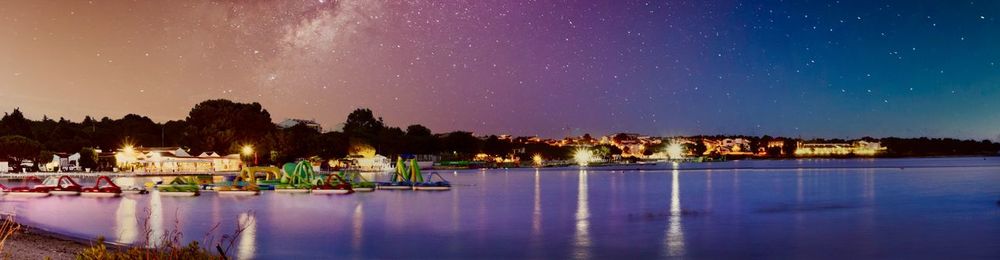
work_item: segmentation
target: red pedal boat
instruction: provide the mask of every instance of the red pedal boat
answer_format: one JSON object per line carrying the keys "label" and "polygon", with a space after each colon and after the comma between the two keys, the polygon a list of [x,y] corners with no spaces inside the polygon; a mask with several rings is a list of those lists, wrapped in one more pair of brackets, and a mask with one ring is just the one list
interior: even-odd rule
{"label": "red pedal boat", "polygon": [[25,178],[22,186],[18,187],[14,187],[7,190],[7,195],[11,196],[26,197],[43,197],[50,196],[49,191],[49,187],[45,187],[41,185],[34,187],[29,187],[29,182],[34,182],[40,184],[43,182],[35,176],[30,176]]}
{"label": "red pedal boat", "polygon": [[348,194],[354,192],[352,185],[336,174],[330,174],[326,179],[322,185],[315,186],[312,191],[312,194]]}
{"label": "red pedal boat", "polygon": [[72,196],[79,195],[82,190],[82,186],[77,183],[71,178],[69,176],[63,175],[58,178],[55,182],[53,187],[53,183],[47,179],[46,187],[50,187],[49,193],[53,195],[68,195]]}
{"label": "red pedal boat", "polygon": [[89,197],[117,197],[121,195],[122,191],[120,187],[113,183],[109,177],[105,176],[100,176],[97,180],[95,186],[88,188],[84,188],[79,195]]}

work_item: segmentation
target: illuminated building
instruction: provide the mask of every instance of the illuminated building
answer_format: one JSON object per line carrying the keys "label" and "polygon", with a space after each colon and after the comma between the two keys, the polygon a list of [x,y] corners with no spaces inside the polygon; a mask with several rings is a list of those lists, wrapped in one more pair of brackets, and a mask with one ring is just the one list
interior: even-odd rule
{"label": "illuminated building", "polygon": [[117,169],[121,171],[138,172],[203,172],[226,171],[238,171],[242,162],[239,154],[234,154],[223,156],[213,152],[207,152],[203,153],[198,156],[193,156],[183,149],[178,147],[165,147],[139,148],[127,146],[118,150],[114,155]]}
{"label": "illuminated building", "polygon": [[704,139],[703,142],[707,149],[706,150],[704,155],[708,155],[713,153],[717,153],[723,155],[752,155],[753,153],[750,148],[750,141],[743,138],[726,138],[720,140]]}
{"label": "illuminated building", "polygon": [[887,148],[882,146],[879,142],[868,142],[863,140],[850,143],[799,143],[795,152],[796,156],[804,157],[819,156],[874,156],[887,150]]}

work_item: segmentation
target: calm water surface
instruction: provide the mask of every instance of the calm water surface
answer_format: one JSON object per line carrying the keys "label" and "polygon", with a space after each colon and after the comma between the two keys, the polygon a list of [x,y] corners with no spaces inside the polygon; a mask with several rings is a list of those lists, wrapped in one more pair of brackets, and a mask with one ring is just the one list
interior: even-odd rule
{"label": "calm water surface", "polygon": [[[386,191],[337,196],[265,192],[257,197],[227,197],[205,192],[201,197],[166,197],[156,193],[109,199],[58,197],[34,199],[0,198],[0,210],[17,214],[18,219],[30,225],[81,238],[105,237],[120,243],[140,243],[147,223],[154,236],[179,229],[185,240],[202,240],[231,233],[240,222],[248,228],[238,236],[233,254],[243,258],[452,258],[555,258],[559,259],[656,258],[1000,258],[1000,158],[942,158],[922,159],[750,161],[680,165],[677,171],[668,166],[653,170],[615,170],[566,168],[454,171],[439,171],[456,186],[449,192]],[[122,180],[143,183],[150,179]]]}

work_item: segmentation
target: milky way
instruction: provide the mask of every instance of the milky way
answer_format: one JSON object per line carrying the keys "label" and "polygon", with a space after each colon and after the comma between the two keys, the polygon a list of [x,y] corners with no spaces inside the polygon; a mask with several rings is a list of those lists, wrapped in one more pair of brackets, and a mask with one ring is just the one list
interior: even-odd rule
{"label": "milky way", "polygon": [[118,117],[127,113],[146,114],[159,121],[183,118],[194,104],[211,97],[263,103],[277,121],[289,117],[316,119],[331,129],[356,107],[370,107],[391,125],[425,124],[435,131],[470,130],[480,134],[540,135],[549,137],[629,131],[658,135],[689,134],[765,134],[808,137],[931,136],[994,138],[1000,133],[1000,33],[1000,3],[984,1],[927,3],[908,1],[787,1],[395,1],[315,0],[309,1],[15,1],[0,5],[0,109],[21,108],[31,117],[51,116],[80,120],[85,115]]}

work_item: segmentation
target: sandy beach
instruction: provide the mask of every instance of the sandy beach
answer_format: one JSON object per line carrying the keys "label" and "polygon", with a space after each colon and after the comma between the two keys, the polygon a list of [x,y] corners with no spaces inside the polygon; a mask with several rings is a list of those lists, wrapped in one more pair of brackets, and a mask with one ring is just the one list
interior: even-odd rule
{"label": "sandy beach", "polygon": [[12,236],[5,242],[3,250],[0,256],[5,259],[44,259],[48,257],[52,259],[75,259],[75,254],[89,245],[84,242],[78,241],[61,235],[36,229],[30,227],[22,226],[22,230]]}

